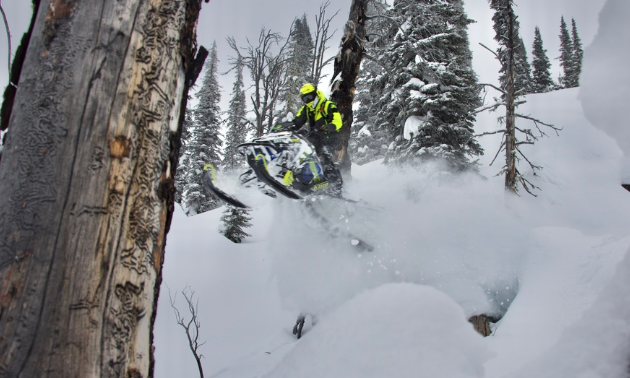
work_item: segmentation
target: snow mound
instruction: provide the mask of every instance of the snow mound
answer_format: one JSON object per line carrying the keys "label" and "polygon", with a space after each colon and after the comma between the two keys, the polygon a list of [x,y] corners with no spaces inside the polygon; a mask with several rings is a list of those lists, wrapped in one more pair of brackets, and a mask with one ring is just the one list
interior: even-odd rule
{"label": "snow mound", "polygon": [[630,255],[626,255],[625,259],[618,265],[616,273],[610,282],[579,321],[564,329],[559,341],[538,358],[529,363],[522,369],[509,377],[537,377],[541,378],[564,377],[598,377],[621,378],[628,376],[627,367],[627,355],[630,348],[630,308],[626,299],[630,294],[630,280],[627,273],[630,268]]}
{"label": "snow mound", "polygon": [[582,74],[580,78],[581,86],[579,96],[587,118],[591,123],[605,132],[615,139],[626,155],[626,163],[622,178],[630,183],[630,168],[628,163],[630,159],[630,130],[627,117],[627,105],[630,94],[630,72],[627,67],[630,59],[630,50],[625,41],[630,40],[630,29],[627,25],[627,18],[630,13],[630,3],[626,0],[608,0],[599,16],[599,26],[598,33],[592,43],[585,51]]}
{"label": "snow mound", "polygon": [[361,294],[346,303],[319,323],[299,341],[293,350],[286,355],[281,363],[265,377],[269,378],[352,377],[373,378],[392,377],[482,377],[484,373],[483,364],[492,355],[484,345],[482,337],[476,333],[467,321],[460,306],[443,293],[431,287],[403,283],[384,285]]}

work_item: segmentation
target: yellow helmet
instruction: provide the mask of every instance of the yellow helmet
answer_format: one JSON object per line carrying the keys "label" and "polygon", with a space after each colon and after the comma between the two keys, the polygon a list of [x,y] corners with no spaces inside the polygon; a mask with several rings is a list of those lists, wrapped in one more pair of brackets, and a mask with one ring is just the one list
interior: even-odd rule
{"label": "yellow helmet", "polygon": [[300,90],[300,96],[302,96],[312,92],[314,92],[316,91],[316,87],[312,84],[308,83],[302,86]]}
{"label": "yellow helmet", "polygon": [[317,91],[315,86],[309,83],[307,83],[302,86],[300,90],[300,96],[304,104],[308,104],[314,101],[317,96]]}

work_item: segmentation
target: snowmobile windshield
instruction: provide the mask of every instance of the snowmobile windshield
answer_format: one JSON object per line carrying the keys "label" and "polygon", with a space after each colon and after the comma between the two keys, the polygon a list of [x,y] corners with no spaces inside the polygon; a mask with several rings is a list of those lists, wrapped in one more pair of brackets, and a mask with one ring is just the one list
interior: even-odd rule
{"label": "snowmobile windshield", "polygon": [[311,102],[316,98],[316,94],[315,92],[311,92],[302,96],[301,98],[304,104],[307,104]]}

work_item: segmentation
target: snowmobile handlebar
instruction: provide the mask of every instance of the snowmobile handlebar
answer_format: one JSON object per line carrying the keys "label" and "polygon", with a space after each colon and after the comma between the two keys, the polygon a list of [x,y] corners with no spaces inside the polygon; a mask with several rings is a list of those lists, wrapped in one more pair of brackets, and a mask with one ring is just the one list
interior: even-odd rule
{"label": "snowmobile handlebar", "polygon": [[270,132],[291,131],[294,131],[296,127],[293,121],[288,121],[286,122],[282,122],[277,124],[270,129]]}

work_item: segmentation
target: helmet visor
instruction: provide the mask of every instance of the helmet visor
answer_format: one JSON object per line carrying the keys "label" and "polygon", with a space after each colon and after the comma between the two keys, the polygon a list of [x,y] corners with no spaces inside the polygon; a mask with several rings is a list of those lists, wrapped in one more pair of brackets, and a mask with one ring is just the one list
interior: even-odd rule
{"label": "helmet visor", "polygon": [[307,104],[311,102],[316,98],[316,94],[315,92],[311,92],[302,96],[301,98],[304,104]]}

